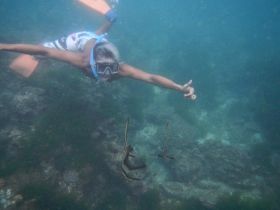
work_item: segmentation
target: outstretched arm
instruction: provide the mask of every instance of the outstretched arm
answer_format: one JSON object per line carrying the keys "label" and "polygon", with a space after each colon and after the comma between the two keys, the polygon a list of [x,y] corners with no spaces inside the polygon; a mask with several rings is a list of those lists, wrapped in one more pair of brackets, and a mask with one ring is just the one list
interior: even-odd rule
{"label": "outstretched arm", "polygon": [[80,68],[84,68],[84,61],[83,57],[81,53],[75,53],[67,51],[63,51],[51,48],[48,48],[40,45],[22,44],[1,44],[0,42],[0,51],[6,51],[22,53],[32,55],[39,55],[44,56],[69,63]]}
{"label": "outstretched arm", "polygon": [[196,98],[196,96],[194,93],[194,88],[190,85],[192,85],[192,81],[191,80],[187,83],[184,85],[180,85],[173,81],[165,77],[159,75],[151,74],[148,73],[136,68],[126,64],[122,64],[120,67],[120,75],[125,77],[129,77],[135,79],[145,81],[145,82],[164,87],[166,88],[175,90],[183,93],[185,97],[187,97],[193,100],[197,99]]}

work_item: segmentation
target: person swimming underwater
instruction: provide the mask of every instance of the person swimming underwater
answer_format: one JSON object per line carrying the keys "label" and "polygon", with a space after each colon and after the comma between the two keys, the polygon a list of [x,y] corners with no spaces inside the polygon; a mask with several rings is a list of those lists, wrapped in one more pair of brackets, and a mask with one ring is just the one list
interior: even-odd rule
{"label": "person swimming underwater", "polygon": [[[143,81],[155,85],[174,90],[183,93],[185,97],[195,101],[196,98],[195,91],[192,85],[192,80],[190,80],[185,84],[181,85],[163,76],[149,73],[120,61],[120,58],[118,50],[113,44],[106,39],[106,34],[116,20],[117,16],[114,10],[109,7],[106,7],[105,1],[99,0],[95,3],[91,0],[80,0],[84,3],[94,7],[99,13],[104,15],[105,19],[104,23],[97,31],[93,32],[87,31],[77,32],[53,41],[44,43],[40,45],[24,44],[10,44],[0,43],[0,51],[5,51],[16,52],[25,54],[25,57],[19,61],[15,61],[15,63],[10,66],[21,74],[27,77],[30,76],[36,67],[38,62],[41,56],[65,62],[75,66],[88,76],[98,81],[111,81],[125,77]],[[23,71],[20,65],[27,65],[28,63],[32,64],[33,68],[25,67]]]}

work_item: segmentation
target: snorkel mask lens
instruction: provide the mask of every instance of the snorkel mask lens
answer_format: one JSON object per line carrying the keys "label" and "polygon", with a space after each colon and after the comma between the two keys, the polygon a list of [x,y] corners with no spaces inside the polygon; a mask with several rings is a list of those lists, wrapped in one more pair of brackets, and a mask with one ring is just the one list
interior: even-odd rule
{"label": "snorkel mask lens", "polygon": [[115,62],[117,63],[98,63],[94,64],[96,65],[96,70],[99,75],[106,76],[117,74],[119,70],[119,63]]}

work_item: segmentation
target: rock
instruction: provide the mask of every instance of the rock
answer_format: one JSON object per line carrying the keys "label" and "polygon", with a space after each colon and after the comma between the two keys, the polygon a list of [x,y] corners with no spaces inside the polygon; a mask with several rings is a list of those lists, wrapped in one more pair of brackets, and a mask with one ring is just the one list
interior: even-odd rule
{"label": "rock", "polygon": [[5,153],[7,158],[12,158],[17,156],[18,152],[22,147],[23,146],[23,142],[25,135],[24,131],[20,130],[16,127],[12,126],[7,126],[6,128],[1,130],[0,133],[0,138],[2,138],[2,140],[1,144],[4,145],[5,145]]}
{"label": "rock", "polygon": [[173,196],[180,197],[185,199],[196,198],[198,199],[207,206],[213,206],[221,196],[226,195],[231,195],[233,191],[233,189],[219,182],[215,182],[207,180],[203,180],[202,182],[201,180],[200,186],[190,185],[186,185],[180,182],[166,182],[162,187],[165,193],[166,193]]}
{"label": "rock", "polygon": [[59,184],[61,188],[62,189],[68,193],[72,193],[74,192],[80,194],[79,188],[80,186],[80,182],[79,173],[77,171],[73,170],[68,170],[64,172],[62,179]]}
{"label": "rock", "polygon": [[23,200],[23,196],[20,194],[18,194],[14,196],[12,200],[12,203],[16,204],[17,203],[21,202]]}
{"label": "rock", "polygon": [[30,199],[32,200],[28,200],[24,202],[21,206],[21,210],[36,210],[37,209],[36,204],[36,199]]}
{"label": "rock", "polygon": [[4,209],[12,205],[13,204],[11,199],[12,195],[12,190],[9,188],[5,189],[0,189],[0,210],[2,206]]}
{"label": "rock", "polygon": [[12,103],[12,107],[14,107],[16,112],[17,113],[21,115],[34,114],[36,114],[42,110],[45,106],[44,102],[43,104],[44,99],[43,94],[44,94],[44,90],[39,88],[27,87],[25,87],[19,92],[13,96]]}
{"label": "rock", "polygon": [[63,175],[63,179],[65,183],[74,185],[78,183],[79,179],[79,173],[77,171],[73,170],[68,170],[70,171],[66,171]]}

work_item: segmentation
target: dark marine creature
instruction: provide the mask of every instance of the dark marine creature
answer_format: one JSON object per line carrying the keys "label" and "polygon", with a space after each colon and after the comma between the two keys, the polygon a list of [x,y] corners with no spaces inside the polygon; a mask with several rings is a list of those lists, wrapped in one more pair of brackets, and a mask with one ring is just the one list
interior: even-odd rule
{"label": "dark marine creature", "polygon": [[174,157],[170,155],[169,155],[167,143],[168,143],[170,138],[169,135],[169,122],[166,123],[165,136],[165,141],[164,141],[162,149],[158,155],[158,157],[159,157],[165,160],[169,159],[170,160],[175,160],[175,157]]}
{"label": "dark marine creature", "polygon": [[124,157],[122,160],[122,162],[121,169],[124,176],[126,178],[130,180],[141,180],[144,178],[134,176],[130,174],[131,171],[140,170],[140,169],[144,169],[146,168],[146,164],[144,162],[140,161],[135,158],[135,155],[132,154],[133,150],[133,148],[132,146],[128,144],[127,137],[128,130],[129,118],[128,118],[125,125],[125,131],[124,144],[125,142],[124,149]]}

